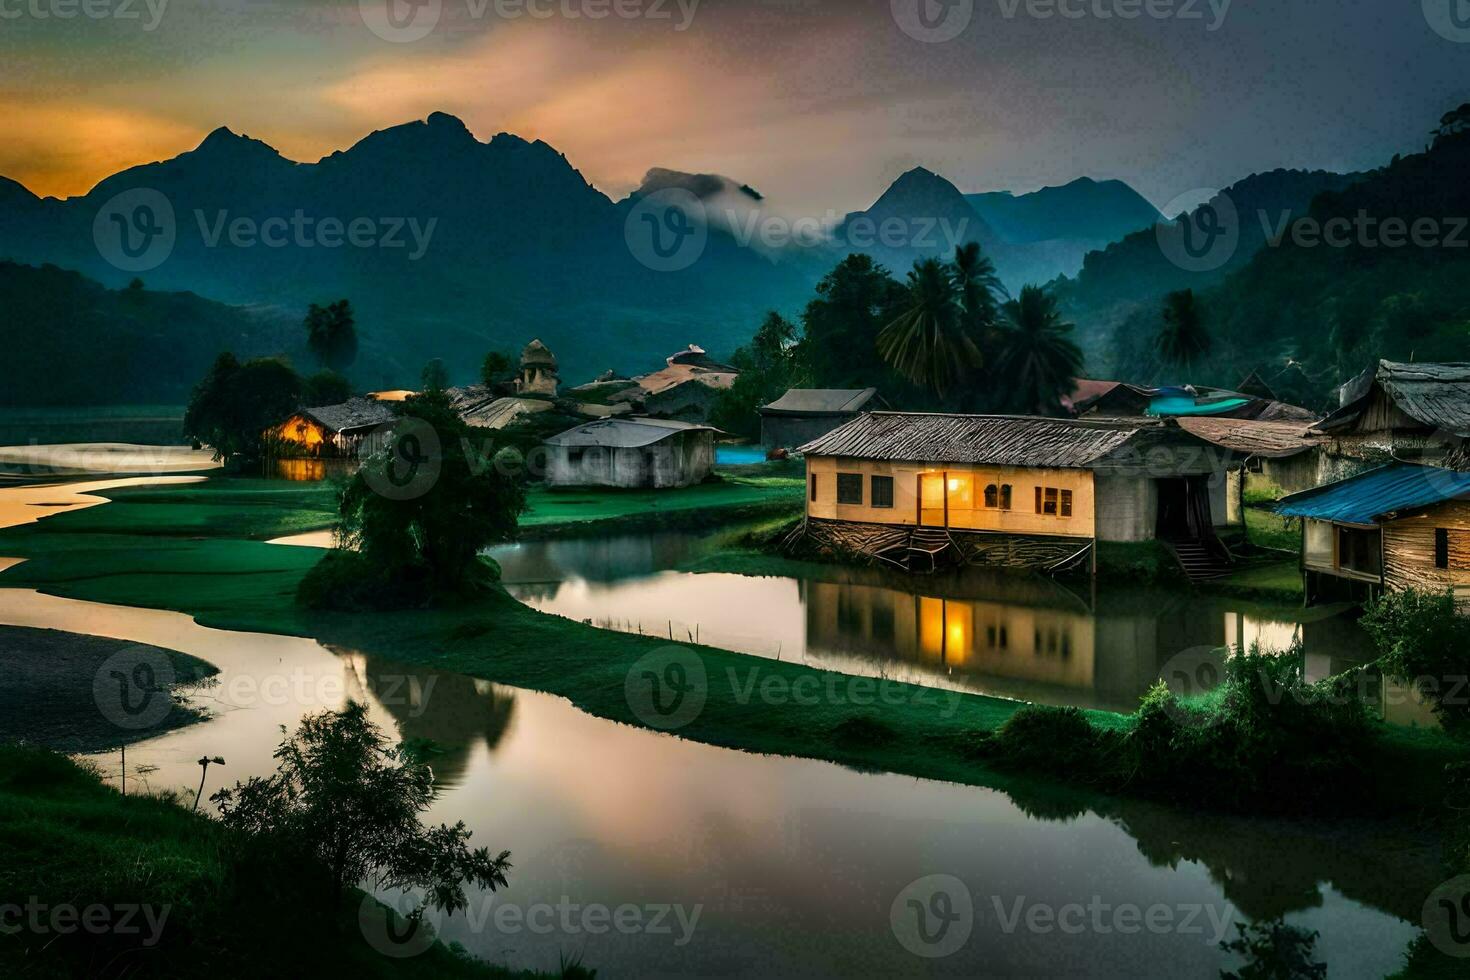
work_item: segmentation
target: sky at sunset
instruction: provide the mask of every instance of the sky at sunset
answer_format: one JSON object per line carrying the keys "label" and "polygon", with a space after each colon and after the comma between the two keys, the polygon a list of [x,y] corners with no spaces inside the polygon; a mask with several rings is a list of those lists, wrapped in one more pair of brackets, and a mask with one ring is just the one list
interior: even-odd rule
{"label": "sky at sunset", "polygon": [[[42,194],[79,195],[109,172],[182,153],[220,124],[267,142],[295,160],[313,161],[376,130],[442,110],[460,116],[482,140],[504,130],[551,143],[606,194],[624,196],[650,167],[725,173],[757,188],[779,209],[808,214],[864,208],[897,175],[918,164],[942,173],[966,191],[1034,188],[1083,176],[1125,179],[1158,205],[1275,166],[1359,169],[1421,146],[1441,112],[1470,98],[1470,45],[1436,32],[1424,10],[1438,0],[1190,0],[1189,16],[1119,18],[1131,0],[1059,0],[1078,16],[1035,16],[1054,0],[950,0],[954,10],[932,0],[704,0],[530,0],[542,17],[506,0],[390,0],[405,17],[433,14],[432,29],[420,40],[386,40],[368,26],[383,23],[383,0],[89,0],[95,16],[56,17],[84,0],[0,0],[0,172]],[[969,16],[957,38],[929,43],[905,30],[905,3]],[[611,9],[645,14],[591,19],[585,13]]]}

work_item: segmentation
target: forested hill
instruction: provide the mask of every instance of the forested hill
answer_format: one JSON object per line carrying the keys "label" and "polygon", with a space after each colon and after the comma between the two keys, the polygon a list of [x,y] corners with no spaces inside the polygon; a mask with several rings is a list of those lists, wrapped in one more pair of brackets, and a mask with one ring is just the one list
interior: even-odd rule
{"label": "forested hill", "polygon": [[[1470,360],[1470,181],[1470,132],[1441,136],[1428,151],[1399,159],[1344,188],[1320,194],[1276,242],[1267,242],[1242,266],[1199,296],[1205,325],[1214,341],[1214,351],[1193,380],[1230,386],[1257,367],[1283,397],[1315,407],[1333,387],[1380,357],[1401,360]],[[1141,378],[1159,373],[1153,341],[1160,317],[1157,309],[1141,309],[1121,324],[1114,338],[1115,365],[1120,374]]]}
{"label": "forested hill", "polygon": [[191,389],[221,350],[232,350],[242,357],[289,352],[299,346],[299,323],[279,314],[221,305],[190,293],[162,293],[139,287],[113,291],[79,274],[52,266],[34,267],[0,260],[0,342],[5,349],[6,383],[0,387],[0,405],[184,404]]}

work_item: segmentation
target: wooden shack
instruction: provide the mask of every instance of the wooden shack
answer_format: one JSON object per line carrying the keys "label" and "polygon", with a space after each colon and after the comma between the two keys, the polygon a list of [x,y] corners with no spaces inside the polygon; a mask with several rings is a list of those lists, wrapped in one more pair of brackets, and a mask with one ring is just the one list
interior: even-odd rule
{"label": "wooden shack", "polygon": [[276,458],[348,458],[358,455],[367,436],[396,417],[388,404],[370,398],[354,398],[342,404],[301,409],[283,422],[266,431],[263,440],[270,455]]}
{"label": "wooden shack", "polygon": [[712,471],[714,460],[714,437],[716,429],[679,421],[642,418],[610,418],[584,424],[546,440],[547,460],[546,483],[552,487],[583,487],[594,486],[659,489],[690,486],[702,482]]}
{"label": "wooden shack", "polygon": [[1344,480],[1283,498],[1276,508],[1280,515],[1303,518],[1303,573],[1308,603],[1348,600],[1369,600],[1387,591],[1414,589],[1455,592],[1462,604],[1470,603],[1470,472],[1396,462]]}
{"label": "wooden shack", "polygon": [[1454,456],[1463,452],[1470,437],[1470,363],[1408,363],[1381,361],[1375,367],[1337,389],[1338,408],[1314,428],[1325,437],[1317,483],[1323,484],[1353,476],[1391,459],[1434,466],[1451,463]]}

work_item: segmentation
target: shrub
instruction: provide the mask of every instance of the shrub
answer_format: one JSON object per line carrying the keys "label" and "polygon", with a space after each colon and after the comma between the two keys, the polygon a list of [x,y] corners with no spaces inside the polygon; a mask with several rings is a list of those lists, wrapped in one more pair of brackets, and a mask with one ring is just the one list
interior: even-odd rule
{"label": "shrub", "polygon": [[1415,684],[1429,698],[1445,731],[1464,737],[1470,736],[1470,621],[1457,613],[1453,593],[1408,590],[1388,594],[1370,607],[1360,622],[1374,640],[1380,653],[1378,666],[1386,675]]}

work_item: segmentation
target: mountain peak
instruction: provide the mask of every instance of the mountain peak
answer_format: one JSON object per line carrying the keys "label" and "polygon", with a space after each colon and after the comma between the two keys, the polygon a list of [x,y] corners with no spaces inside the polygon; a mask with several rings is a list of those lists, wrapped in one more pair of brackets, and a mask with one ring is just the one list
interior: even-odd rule
{"label": "mountain peak", "polygon": [[280,157],[279,152],[262,141],[253,139],[246,135],[237,134],[225,126],[220,126],[208,134],[193,152],[208,155],[224,154],[235,155],[256,155],[272,157]]}

